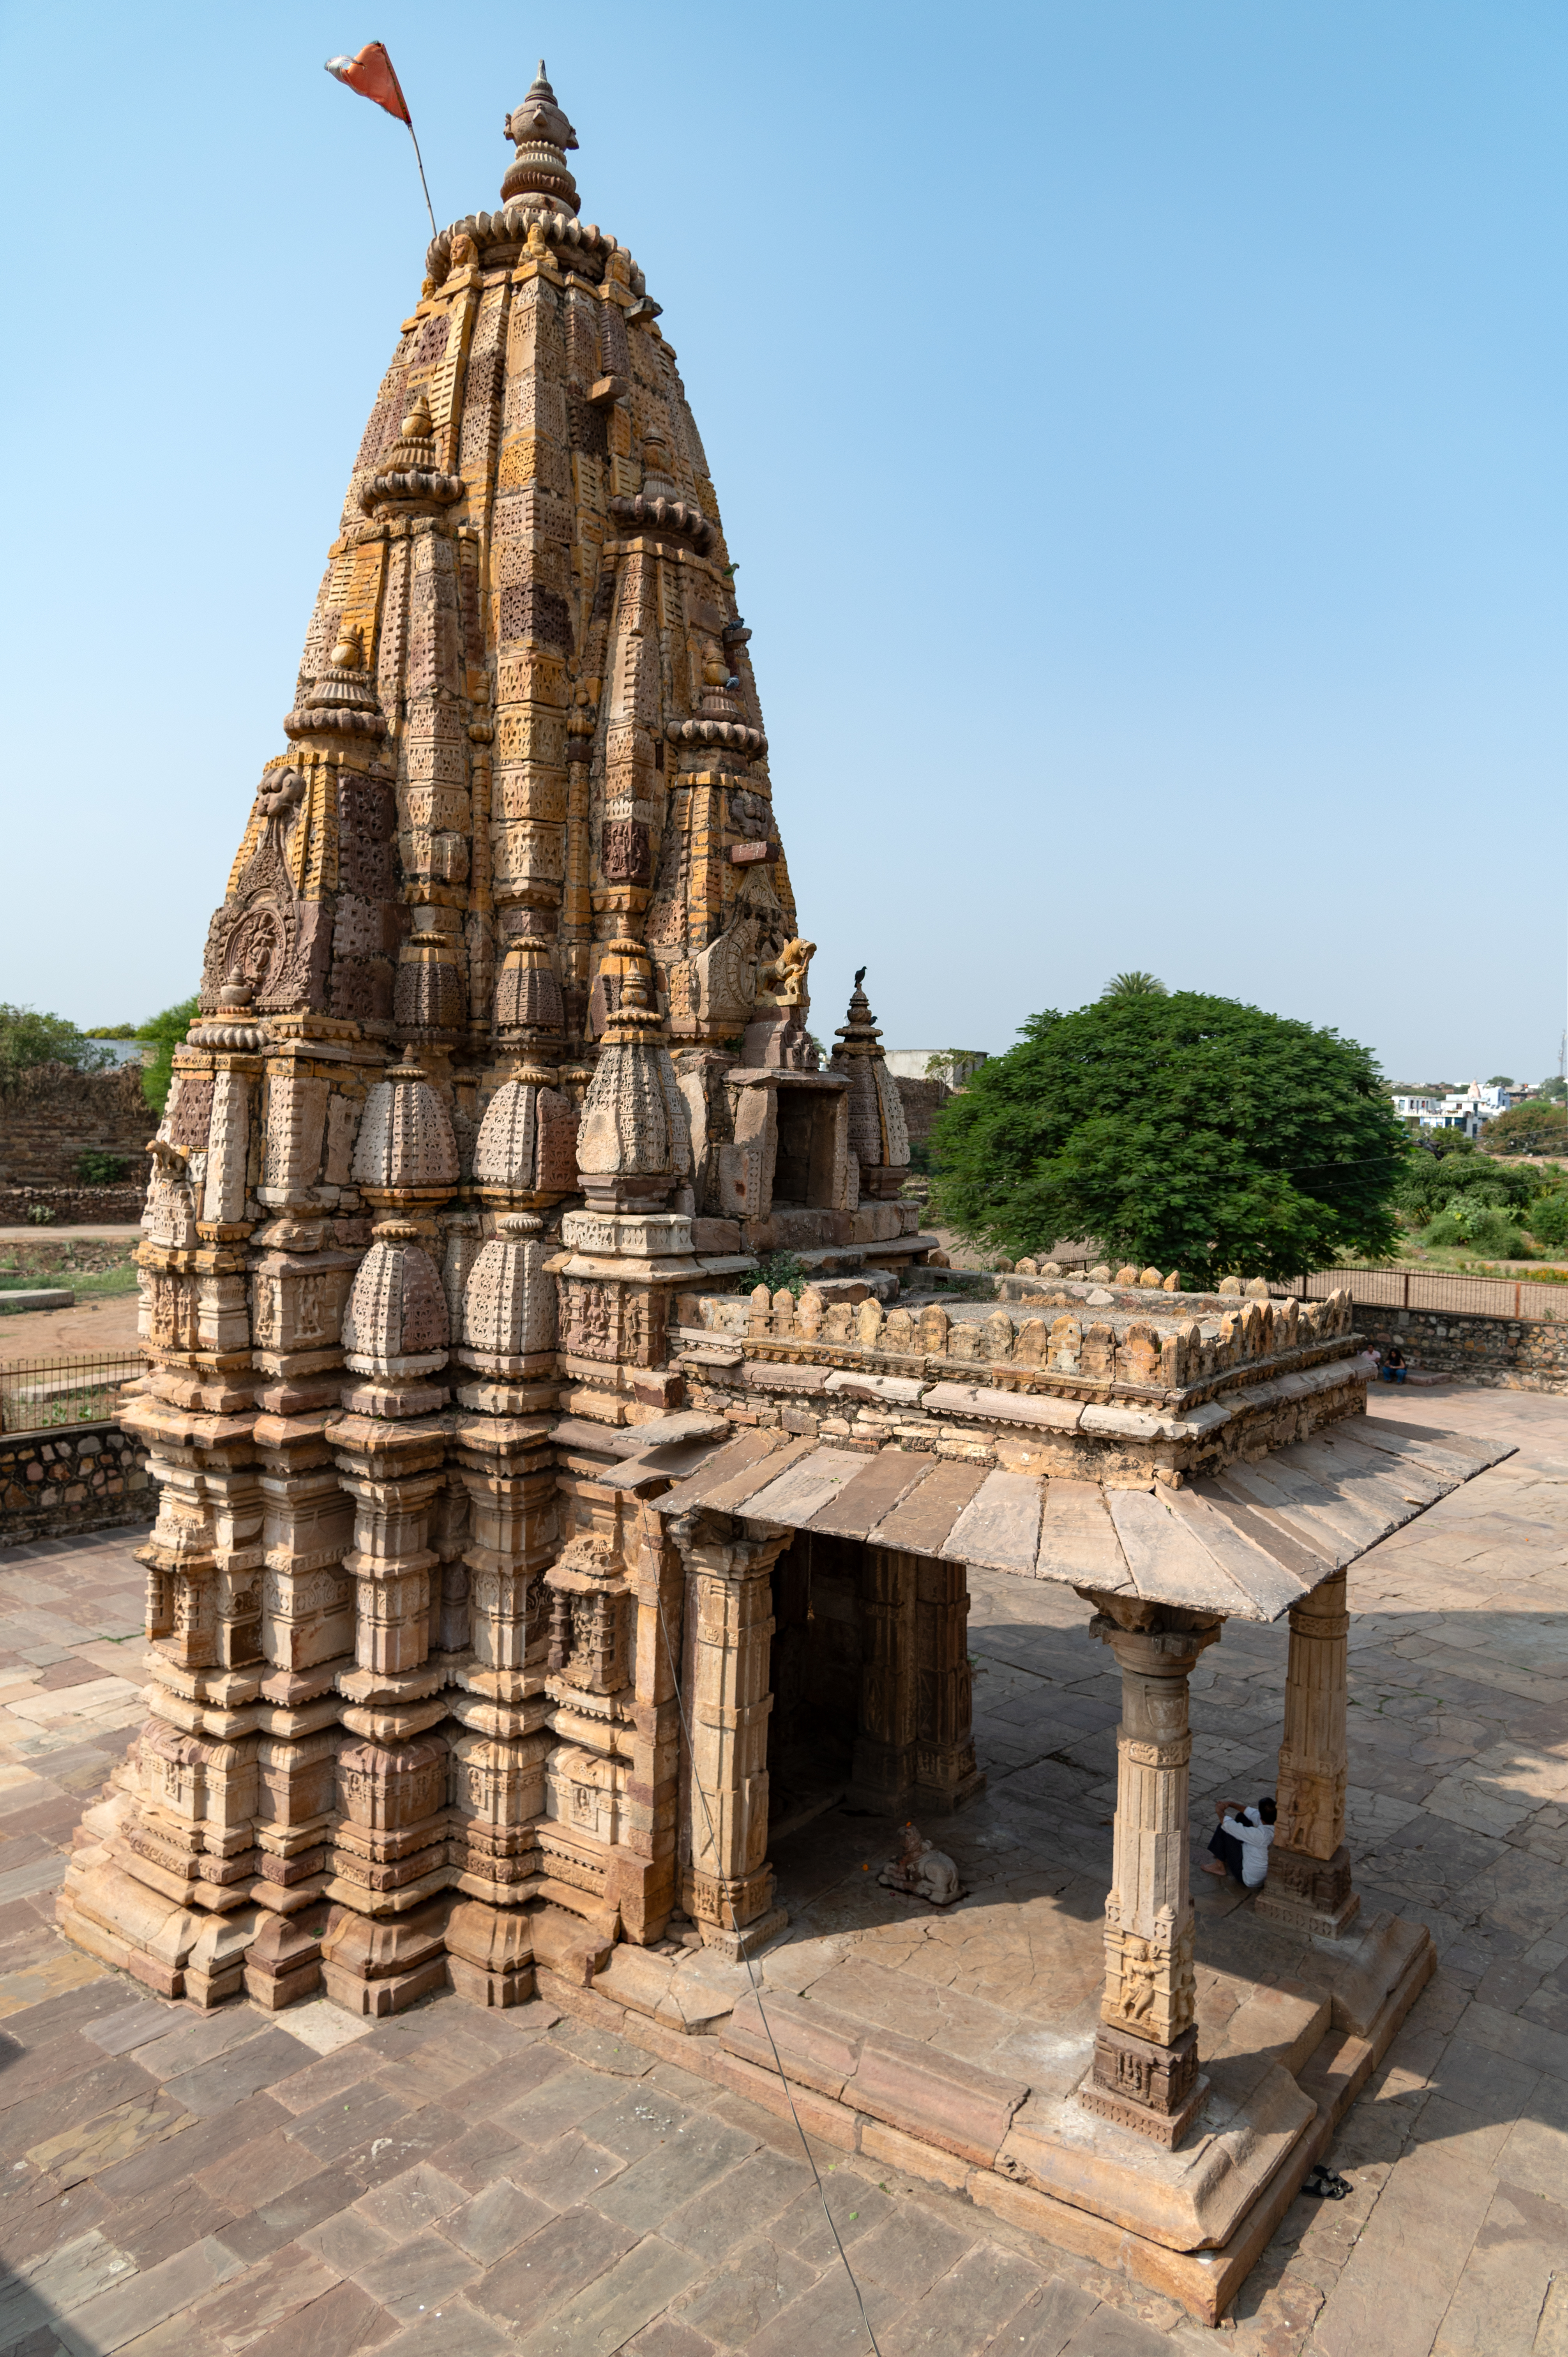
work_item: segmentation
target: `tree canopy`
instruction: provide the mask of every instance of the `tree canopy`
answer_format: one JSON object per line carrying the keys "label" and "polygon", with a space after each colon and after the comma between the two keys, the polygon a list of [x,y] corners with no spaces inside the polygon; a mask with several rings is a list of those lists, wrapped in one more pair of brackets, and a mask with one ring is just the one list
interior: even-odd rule
{"label": "tree canopy", "polygon": [[933,1139],[939,1214],[972,1241],[1014,1257],[1043,1252],[1060,1238],[1093,1237],[1107,1254],[1180,1270],[1187,1282],[1206,1286],[1230,1273],[1284,1279],[1348,1256],[1387,1257],[1398,1235],[1390,1197],[1412,1151],[1369,1051],[1338,1035],[1224,998],[1180,993],[1116,995],[1069,1014],[1045,1012],[1026,1023],[1015,1048],[984,1064],[940,1114]]}
{"label": "tree canopy", "polygon": [[1561,1155],[1568,1146],[1568,1108],[1538,1097],[1511,1107],[1486,1124],[1481,1137],[1487,1149],[1527,1154]]}
{"label": "tree canopy", "polygon": [[0,1003],[0,1092],[14,1089],[24,1072],[46,1062],[59,1062],[83,1074],[102,1070],[116,1061],[112,1050],[98,1046],[68,1019],[27,1006]]}
{"label": "tree canopy", "polygon": [[1144,969],[1116,973],[1106,985],[1101,995],[1103,1000],[1129,997],[1167,996],[1166,987],[1159,978]]}

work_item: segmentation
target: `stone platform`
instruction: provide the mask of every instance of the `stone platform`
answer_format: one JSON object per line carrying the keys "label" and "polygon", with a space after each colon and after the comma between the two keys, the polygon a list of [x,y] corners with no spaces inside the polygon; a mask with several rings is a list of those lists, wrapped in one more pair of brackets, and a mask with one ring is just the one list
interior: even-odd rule
{"label": "stone platform", "polygon": [[662,1953],[618,1946],[587,1988],[543,1970],[539,1985],[553,2003],[788,2116],[789,2101],[823,2140],[962,2194],[978,2206],[1178,2301],[1201,2323],[1218,2321],[1432,1974],[1436,1953],[1425,1926],[1383,1912],[1342,1942],[1304,1939],[1262,1921],[1251,1896],[1208,1887],[1198,1895],[1198,2046],[1203,2073],[1192,2125],[1173,2151],[1088,2108],[1079,2093],[1090,2072],[1103,1984],[1103,1891],[1110,1850],[1109,1804],[1087,1822],[1011,1807],[1004,1792],[942,1824],[940,1839],[958,1864],[967,1896],[941,1910],[879,1885],[876,1872],[896,1846],[898,1823],[834,1808],[772,1848],[789,1929],[746,1969],[703,1950]]}

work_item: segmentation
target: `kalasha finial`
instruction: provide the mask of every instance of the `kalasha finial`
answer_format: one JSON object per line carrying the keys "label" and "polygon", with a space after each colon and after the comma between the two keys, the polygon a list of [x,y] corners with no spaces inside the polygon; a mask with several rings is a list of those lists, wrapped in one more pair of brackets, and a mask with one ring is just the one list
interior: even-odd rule
{"label": "kalasha finial", "polygon": [[880,1030],[862,986],[867,968],[864,966],[856,971],[845,1024],[835,1032],[835,1039],[843,1044],[834,1047],[832,1060],[837,1064],[846,1053],[861,1055],[879,1055]]}
{"label": "kalasha finial", "polygon": [[541,210],[563,209],[575,214],[580,208],[575,181],[565,162],[565,151],[578,147],[577,135],[557,102],[541,59],[538,73],[521,104],[506,119],[505,131],[516,146],[516,157],[500,184],[503,202],[541,200]]}
{"label": "kalasha finial", "polygon": [[354,673],[362,669],[364,661],[363,636],[361,629],[357,625],[342,624],[328,657],[329,667]]}

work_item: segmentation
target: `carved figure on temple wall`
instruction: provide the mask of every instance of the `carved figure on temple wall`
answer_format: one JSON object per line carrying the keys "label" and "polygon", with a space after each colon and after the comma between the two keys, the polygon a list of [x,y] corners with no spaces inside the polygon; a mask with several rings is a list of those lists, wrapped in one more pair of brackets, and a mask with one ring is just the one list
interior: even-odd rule
{"label": "carved figure on temple wall", "polygon": [[798,938],[787,942],[777,957],[761,966],[757,977],[758,991],[770,993],[774,1003],[779,1006],[801,1007],[810,1004],[807,985],[809,964],[815,953],[816,944]]}
{"label": "carved figure on temple wall", "polygon": [[757,999],[758,950],[763,930],[762,918],[749,907],[693,961],[693,1011],[705,1025],[740,1027],[749,1018]]}

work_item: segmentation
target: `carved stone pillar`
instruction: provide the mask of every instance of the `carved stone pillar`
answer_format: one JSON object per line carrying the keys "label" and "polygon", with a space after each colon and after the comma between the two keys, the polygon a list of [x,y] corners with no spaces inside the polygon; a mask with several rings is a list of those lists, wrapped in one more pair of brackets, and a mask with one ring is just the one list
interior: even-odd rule
{"label": "carved stone pillar", "polygon": [[917,1570],[918,1735],[916,1762],[916,1805],[925,1813],[951,1813],[985,1790],[986,1775],[977,1768],[972,1738],[972,1681],[967,1651],[969,1599],[964,1565],[921,1557]]}
{"label": "carved stone pillar", "polygon": [[919,1687],[917,1651],[920,1558],[893,1550],[865,1547],[862,1582],[863,1648],[859,1722],[853,1754],[850,1799],[853,1806],[897,1815],[915,1803]]}
{"label": "carved stone pillar", "polygon": [[771,1571],[789,1534],[780,1531],[760,1540],[695,1537],[683,1544],[688,1567],[685,1659],[683,1673],[692,1749],[682,1781],[681,1903],[701,1930],[704,1942],[736,1962],[785,1927],[786,1912],[773,1905],[774,1871],[767,1861],[768,1781],[766,1765],[772,1637]]}
{"label": "carved stone pillar", "polygon": [[1342,1937],[1359,1911],[1359,1897],[1351,1888],[1349,1857],[1343,1840],[1347,1773],[1347,1674],[1348,1616],[1346,1607],[1347,1574],[1340,1570],[1291,1609],[1283,1741],[1279,1753],[1278,1817],[1266,1882],[1255,1904],[1262,1919],[1319,1936]]}
{"label": "carved stone pillar", "polygon": [[[1202,1650],[1219,1636],[1219,1624],[1170,1626],[1197,1617],[1096,1596],[1103,1609],[1093,1627],[1116,1655],[1122,1679],[1112,1886],[1105,1914],[1106,1982],[1091,2072],[1078,2092],[1087,2107],[1170,2147],[1177,2144],[1201,2106],[1208,2083],[1199,2075],[1195,2019],[1194,1925],[1189,1889],[1188,1787],[1189,1783],[1188,1676]],[[1121,1615],[1148,1623],[1136,1629],[1118,1625]]]}

